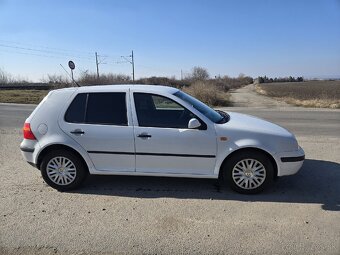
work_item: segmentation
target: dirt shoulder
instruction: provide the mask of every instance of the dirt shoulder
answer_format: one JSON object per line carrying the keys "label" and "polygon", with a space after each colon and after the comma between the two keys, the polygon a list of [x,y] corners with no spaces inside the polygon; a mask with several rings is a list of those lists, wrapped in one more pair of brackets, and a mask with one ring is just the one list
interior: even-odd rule
{"label": "dirt shoulder", "polygon": [[246,86],[239,89],[233,90],[230,91],[232,104],[236,107],[244,107],[257,108],[262,107],[266,108],[291,107],[290,105],[284,102],[268,97],[261,95],[258,94],[255,89],[255,84],[251,84]]}

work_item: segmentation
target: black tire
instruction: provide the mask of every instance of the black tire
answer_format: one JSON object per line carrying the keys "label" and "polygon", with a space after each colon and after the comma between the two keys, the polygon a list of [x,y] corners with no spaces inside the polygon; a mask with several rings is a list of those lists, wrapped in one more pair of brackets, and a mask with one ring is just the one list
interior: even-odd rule
{"label": "black tire", "polygon": [[[43,159],[40,167],[42,176],[45,182],[50,186],[55,189],[59,191],[67,191],[75,189],[79,187],[83,183],[86,178],[88,174],[87,167],[79,157],[79,156],[72,152],[67,150],[57,150],[49,152],[45,155]],[[52,177],[49,177],[47,167],[49,163],[52,159],[57,159],[58,157],[62,157],[67,159],[73,163],[75,170],[75,176],[73,180],[69,183],[63,182],[66,183],[62,185],[58,184],[52,180]]]}
{"label": "black tire", "polygon": [[[256,151],[248,150],[250,151],[242,151],[231,156],[224,164],[222,169],[223,171],[223,182],[228,184],[231,189],[239,193],[246,194],[254,194],[258,193],[262,191],[271,184],[274,178],[274,169],[273,165],[271,161],[266,154]],[[253,164],[260,167],[261,179],[252,180],[250,185],[248,182],[250,183],[249,179],[245,181],[240,180],[247,177],[242,176],[238,177],[236,172],[241,172],[239,167],[236,167],[237,164],[242,164],[241,161],[246,162],[252,162],[243,160],[253,160]],[[248,189],[240,186],[245,185],[249,185]],[[253,173],[246,173],[251,175]],[[263,168],[259,165],[262,164]],[[240,183],[238,185],[236,181]],[[234,172],[234,177],[232,176]],[[259,162],[260,164],[256,163]],[[247,182],[247,184],[244,183]]]}

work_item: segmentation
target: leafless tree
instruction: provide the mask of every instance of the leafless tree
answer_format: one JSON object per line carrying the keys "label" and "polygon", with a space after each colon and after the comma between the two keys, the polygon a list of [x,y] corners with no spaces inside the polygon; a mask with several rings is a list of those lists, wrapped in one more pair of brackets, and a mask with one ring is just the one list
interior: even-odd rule
{"label": "leafless tree", "polygon": [[192,69],[191,78],[191,79],[196,80],[205,80],[209,79],[210,76],[208,70],[205,68],[197,66],[196,66]]}

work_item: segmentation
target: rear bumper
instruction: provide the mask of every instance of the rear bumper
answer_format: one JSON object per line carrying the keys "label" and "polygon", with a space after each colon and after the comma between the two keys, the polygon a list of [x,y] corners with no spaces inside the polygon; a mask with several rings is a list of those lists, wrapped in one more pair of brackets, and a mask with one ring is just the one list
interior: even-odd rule
{"label": "rear bumper", "polygon": [[40,148],[39,144],[36,140],[32,140],[24,139],[20,145],[20,147],[21,153],[24,159],[31,165],[35,167],[36,167],[37,162],[36,161],[37,155],[40,150]]}
{"label": "rear bumper", "polygon": [[284,176],[296,174],[299,171],[303,164],[305,158],[305,154],[303,149],[300,146],[297,151],[287,152],[280,153],[276,155],[276,157],[278,165],[278,176]]}
{"label": "rear bumper", "polygon": [[26,161],[28,162],[27,163],[36,168],[39,169],[37,165],[31,162]]}
{"label": "rear bumper", "polygon": [[25,147],[27,146],[20,145],[20,149],[22,152],[26,152],[33,153],[35,149],[36,148]]}

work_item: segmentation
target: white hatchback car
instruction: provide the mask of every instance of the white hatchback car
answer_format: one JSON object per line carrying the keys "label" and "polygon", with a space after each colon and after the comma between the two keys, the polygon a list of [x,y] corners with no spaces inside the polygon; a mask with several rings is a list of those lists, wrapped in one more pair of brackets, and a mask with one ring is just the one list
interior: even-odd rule
{"label": "white hatchback car", "polygon": [[88,174],[115,175],[127,175],[208,178],[219,178],[230,185],[233,190],[243,193],[255,193],[260,191],[276,177],[295,174],[302,166],[304,159],[304,151],[298,144],[293,134],[279,126],[258,118],[238,113],[216,111],[194,98],[175,88],[163,86],[141,85],[108,85],[61,89],[52,91],[46,96],[27,119],[23,128],[24,139],[20,146],[23,156],[27,162],[39,168],[47,184],[60,191],[70,190],[79,186]]}

